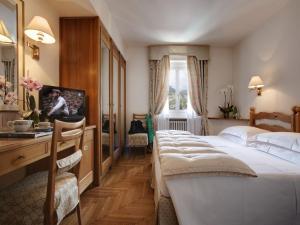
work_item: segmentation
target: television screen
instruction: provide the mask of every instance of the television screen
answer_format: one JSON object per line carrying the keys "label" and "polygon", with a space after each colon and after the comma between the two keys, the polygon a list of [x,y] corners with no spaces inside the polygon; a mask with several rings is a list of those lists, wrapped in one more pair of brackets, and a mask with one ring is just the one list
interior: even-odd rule
{"label": "television screen", "polygon": [[62,120],[60,121],[74,122],[82,120],[85,115],[85,91],[60,87],[50,86],[45,86],[39,91],[39,107],[41,111],[41,121],[47,121],[54,122],[55,119]]}

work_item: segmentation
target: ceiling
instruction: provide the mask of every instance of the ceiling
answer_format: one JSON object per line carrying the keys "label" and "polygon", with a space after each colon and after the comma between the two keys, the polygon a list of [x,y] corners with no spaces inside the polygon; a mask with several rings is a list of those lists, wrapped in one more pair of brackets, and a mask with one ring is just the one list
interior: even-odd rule
{"label": "ceiling", "polygon": [[[257,27],[264,22],[286,4],[290,0],[125,0],[105,0],[111,12],[114,21],[122,37],[127,45],[146,45],[176,43],[205,44],[219,46],[232,46]],[[64,0],[55,0],[59,2]]]}
{"label": "ceiling", "polygon": [[89,0],[47,0],[56,10],[61,17],[83,16],[93,16],[97,15],[94,9]]}

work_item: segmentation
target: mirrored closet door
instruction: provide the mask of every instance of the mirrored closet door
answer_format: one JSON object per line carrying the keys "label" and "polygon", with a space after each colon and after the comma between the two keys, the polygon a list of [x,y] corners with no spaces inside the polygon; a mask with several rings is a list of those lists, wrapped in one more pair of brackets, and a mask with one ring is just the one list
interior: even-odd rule
{"label": "mirrored closet door", "polygon": [[102,127],[101,136],[101,163],[102,175],[106,174],[110,167],[112,163],[111,141],[110,120],[110,63],[110,39],[108,39],[104,32],[101,36],[101,110]]}
{"label": "mirrored closet door", "polygon": [[113,148],[113,153],[114,161],[116,161],[120,155],[120,144],[119,129],[120,125],[119,104],[119,79],[120,67],[119,62],[120,64],[119,56],[119,52],[115,45],[113,43],[112,58],[112,77],[111,75],[112,83],[112,122],[112,127],[113,129],[111,134],[113,134],[113,144],[112,142]]}
{"label": "mirrored closet door", "polygon": [[121,151],[125,151],[126,141],[126,96],[126,63],[123,57],[120,54],[120,64],[119,83],[119,100],[120,98],[119,105],[120,125],[119,130],[120,136],[119,134],[120,142],[120,147]]}

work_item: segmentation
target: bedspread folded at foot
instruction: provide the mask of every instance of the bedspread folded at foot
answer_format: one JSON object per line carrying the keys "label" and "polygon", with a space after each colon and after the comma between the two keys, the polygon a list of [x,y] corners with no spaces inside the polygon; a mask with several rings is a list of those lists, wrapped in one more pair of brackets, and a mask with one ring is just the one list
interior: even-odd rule
{"label": "bedspread folded at foot", "polygon": [[210,153],[184,154],[173,153],[165,154],[161,154],[160,157],[162,173],[163,176],[171,176],[185,174],[197,173],[205,175],[224,176],[244,176],[257,177],[257,174],[246,164],[240,160],[233,157],[227,154],[219,152],[220,153],[215,153]]}

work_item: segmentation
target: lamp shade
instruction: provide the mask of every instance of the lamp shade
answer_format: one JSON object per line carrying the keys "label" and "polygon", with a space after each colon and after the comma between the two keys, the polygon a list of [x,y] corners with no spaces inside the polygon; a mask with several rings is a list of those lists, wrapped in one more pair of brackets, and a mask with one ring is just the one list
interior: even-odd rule
{"label": "lamp shade", "polygon": [[255,75],[257,76],[252,76],[252,77],[249,83],[248,87],[249,89],[260,88],[264,87],[264,84],[261,78],[260,77],[260,76]]}
{"label": "lamp shade", "polygon": [[36,41],[41,42],[45,44],[51,44],[55,43],[55,39],[52,31],[49,24],[45,18],[39,16],[35,16],[28,25],[25,30],[25,34],[30,38]]}
{"label": "lamp shade", "polygon": [[0,43],[2,43],[9,44],[14,43],[4,23],[1,19],[0,22]]}

